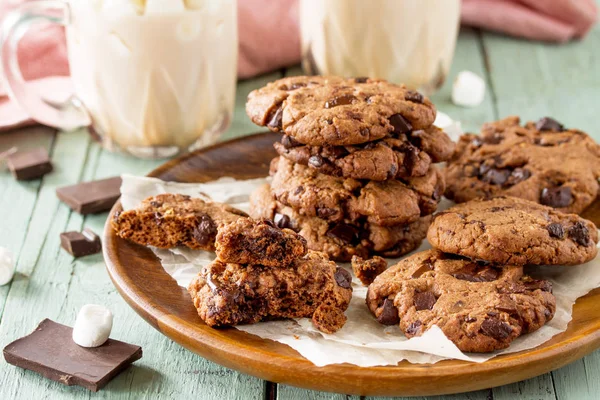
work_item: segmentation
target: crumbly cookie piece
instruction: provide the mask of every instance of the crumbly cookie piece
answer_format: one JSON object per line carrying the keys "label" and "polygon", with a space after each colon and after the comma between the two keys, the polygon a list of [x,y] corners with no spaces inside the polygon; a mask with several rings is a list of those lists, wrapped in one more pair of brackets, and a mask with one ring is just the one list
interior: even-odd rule
{"label": "crumbly cookie piece", "polygon": [[426,235],[427,229],[431,220],[431,216],[423,217],[410,224],[387,227],[366,223],[350,223],[346,221],[334,223],[315,217],[309,217],[301,216],[291,208],[283,205],[275,200],[268,183],[256,190],[251,197],[251,215],[255,218],[264,218],[273,220],[279,228],[289,228],[297,232],[307,240],[308,249],[325,252],[332,259],[339,261],[350,261],[353,255],[357,255],[363,258],[368,258],[374,255],[378,255],[386,257],[398,257],[411,251],[418,247]]}
{"label": "crumbly cookie piece", "polygon": [[353,271],[355,276],[366,286],[370,285],[376,277],[385,271],[387,267],[387,262],[384,258],[377,256],[366,260],[358,256],[353,256],[351,262]]}
{"label": "crumbly cookie piece", "polygon": [[566,130],[557,122],[548,118],[521,127],[519,117],[509,117],[505,119],[484,125],[480,136],[468,134],[461,137],[454,155],[448,163],[445,175],[447,184],[446,196],[458,202],[463,202],[477,198],[488,198],[503,195],[519,197],[556,208],[564,212],[580,213],[597,197],[600,190],[600,146],[585,133],[577,130]]}
{"label": "crumbly cookie piece", "polygon": [[446,252],[500,264],[529,265],[575,265],[589,261],[597,255],[598,230],[593,223],[574,214],[565,214],[549,207],[516,197],[499,197],[488,200],[473,200],[453,207],[436,215],[428,231],[428,240],[434,247]]}
{"label": "crumbly cookie piece", "polygon": [[273,193],[278,201],[295,209],[301,215],[308,217],[317,217],[332,222],[347,220],[354,222],[365,219],[371,224],[390,226],[415,222],[422,216],[433,214],[445,189],[442,172],[436,168],[431,168],[427,175],[406,180],[364,181],[348,178],[338,178],[322,174],[303,165],[295,164],[281,156],[278,161],[274,160],[272,166],[273,180],[271,184]]}
{"label": "crumbly cookie piece", "polygon": [[278,80],[250,93],[246,106],[246,113],[255,124],[286,133],[301,143],[317,146],[326,145],[335,145],[340,146],[364,143],[383,138],[390,135],[397,135],[430,127],[435,120],[436,109],[429,99],[416,92],[383,80],[363,78],[347,79],[338,77],[298,76]]}
{"label": "crumbly cookie piece", "polygon": [[260,265],[243,265],[216,260],[204,268],[190,284],[188,290],[202,320],[209,326],[229,326],[254,323],[268,319],[314,317],[316,327],[328,333],[336,332],[346,320],[338,315],[346,310],[351,299],[352,293],[350,273],[329,260],[325,254],[309,251],[306,255],[293,261],[288,267],[268,267]]}
{"label": "crumbly cookie piece", "polygon": [[419,336],[434,325],[438,326],[444,333],[460,350],[468,352],[490,352],[508,347],[513,340],[522,335],[537,330],[553,318],[556,308],[556,302],[550,281],[536,280],[524,275],[522,267],[505,265],[497,266],[454,256],[435,250],[429,250],[412,255],[380,274],[369,287],[367,295],[367,305],[379,322],[386,325],[398,324],[407,337]]}
{"label": "crumbly cookie piece", "polygon": [[216,239],[216,254],[218,259],[226,263],[253,264],[275,267],[284,267],[306,254],[307,250],[306,240],[290,229],[279,229],[269,220],[254,221],[248,218],[241,218],[236,221],[219,227]]}
{"label": "crumbly cookie piece", "polygon": [[145,199],[137,208],[116,213],[111,223],[114,230],[119,237],[144,245],[162,248],[172,248],[178,246],[185,246],[194,249],[214,250],[218,226],[223,223],[229,223],[249,215],[228,205],[214,202],[179,194],[162,194]]}

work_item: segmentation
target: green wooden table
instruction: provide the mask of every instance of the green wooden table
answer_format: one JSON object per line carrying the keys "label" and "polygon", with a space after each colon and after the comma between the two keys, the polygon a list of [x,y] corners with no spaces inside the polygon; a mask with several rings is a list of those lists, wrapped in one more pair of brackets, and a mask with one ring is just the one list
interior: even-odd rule
{"label": "green wooden table", "polygon": [[[12,283],[0,288],[0,347],[30,332],[45,317],[71,326],[80,307],[88,303],[104,304],[111,309],[115,317],[112,337],[143,346],[144,357],[115,379],[103,390],[95,394],[77,387],[66,387],[0,361],[0,399],[62,399],[103,398],[120,399],[139,398],[166,399],[341,399],[345,396],[274,384],[221,367],[190,352],[158,333],[129,308],[113,286],[106,272],[101,255],[75,260],[60,248],[59,235],[63,231],[80,229],[87,225],[97,232],[102,232],[106,214],[84,217],[72,212],[56,198],[55,188],[63,185],[127,173],[143,175],[159,165],[161,161],[146,161],[104,151],[82,131],[46,135],[0,134],[0,151],[14,145],[24,148],[43,145],[49,149],[56,170],[39,181],[18,184],[7,171],[0,171],[0,245],[11,249],[17,256],[17,273]],[[465,130],[476,130],[484,122],[516,113],[526,120],[551,115],[568,126],[584,129],[600,141],[600,130],[597,119],[600,114],[600,25],[584,41],[560,46],[528,42],[468,29],[461,30],[450,79],[433,99],[439,109],[462,121]],[[526,381],[491,389],[447,397],[459,399],[512,399],[518,396],[534,399],[598,399],[600,395],[600,350],[583,359],[554,372]],[[449,102],[452,77],[465,68],[485,77],[488,87],[485,102],[477,108],[465,109],[454,106]],[[249,91],[281,76],[302,73],[298,67],[239,82],[234,122],[222,139],[228,139],[258,131],[245,115],[244,102]]]}

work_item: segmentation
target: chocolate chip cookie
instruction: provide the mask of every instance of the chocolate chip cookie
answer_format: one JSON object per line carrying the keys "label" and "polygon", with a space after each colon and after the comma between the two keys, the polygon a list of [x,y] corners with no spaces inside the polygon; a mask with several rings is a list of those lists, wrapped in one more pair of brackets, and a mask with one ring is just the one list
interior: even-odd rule
{"label": "chocolate chip cookie", "polygon": [[218,259],[226,263],[251,264],[256,264],[273,267],[284,267],[306,254],[307,250],[306,240],[290,229],[280,229],[275,226],[272,221],[266,220],[254,221],[248,218],[241,218],[236,221],[219,227],[216,239],[216,254]]}
{"label": "chocolate chip cookie", "polygon": [[376,277],[385,271],[387,267],[387,262],[384,258],[377,256],[366,260],[358,256],[353,256],[351,262],[354,275],[366,286],[370,285]]}
{"label": "chocolate chip cookie", "polygon": [[549,207],[515,197],[500,197],[489,200],[473,200],[453,207],[436,215],[428,231],[428,241],[435,247],[445,252],[457,254],[475,259],[481,259],[500,264],[531,265],[575,265],[589,261],[597,255],[598,230],[593,223],[574,214],[565,214]]}
{"label": "chocolate chip cookie", "polygon": [[518,117],[510,117],[496,122],[485,124],[480,136],[468,134],[461,137],[454,155],[448,163],[445,175],[447,184],[446,196],[458,202],[462,202],[481,197],[489,198],[501,195],[507,195],[519,197],[556,208],[564,212],[580,213],[594,201],[600,190],[600,147],[586,133],[576,130],[567,130],[559,123],[549,118],[544,118],[536,124],[530,122],[524,126],[520,126]]}
{"label": "chocolate chip cookie", "polygon": [[349,261],[354,254],[367,259],[373,255],[379,255],[387,257],[397,257],[407,253],[418,247],[426,235],[427,229],[431,220],[431,216],[423,217],[410,224],[386,227],[363,222],[352,223],[347,221],[332,223],[320,218],[302,216],[291,208],[283,205],[275,200],[269,185],[264,185],[251,195],[251,215],[255,218],[264,218],[273,220],[278,227],[291,229],[297,232],[307,240],[308,248],[326,253],[333,259],[337,261]]}
{"label": "chocolate chip cookie", "polygon": [[337,77],[297,76],[278,80],[250,93],[246,106],[246,112],[254,123],[291,136],[300,143],[316,146],[329,145],[339,146],[359,144],[430,127],[435,120],[436,110],[430,100],[415,91],[379,79],[348,79]]}
{"label": "chocolate chip cookie", "polygon": [[282,156],[295,163],[306,165],[321,173],[338,177],[374,180],[379,181],[397,178],[408,178],[425,175],[428,171],[431,163],[446,161],[452,155],[455,145],[443,131],[433,126],[425,130],[415,131],[408,135],[402,134],[397,137],[390,137],[360,145],[348,146],[332,146],[328,145],[318,146],[303,145],[287,135],[283,136],[282,140],[274,144],[276,151]]}
{"label": "chocolate chip cookie", "polygon": [[371,224],[390,226],[415,222],[422,216],[429,215],[435,211],[445,187],[442,173],[436,168],[431,168],[427,175],[406,180],[364,181],[348,178],[338,178],[323,174],[303,165],[295,164],[283,157],[273,160],[271,171],[273,174],[272,189],[276,199],[285,205],[292,207],[301,215],[308,217],[316,217],[332,222],[347,220],[354,222],[365,219]]}
{"label": "chocolate chip cookie", "polygon": [[119,237],[144,245],[162,248],[172,248],[178,246],[185,246],[194,249],[214,250],[218,226],[223,223],[230,223],[249,215],[226,204],[206,201],[201,199],[179,194],[162,194],[145,199],[137,208],[117,213],[111,222],[113,228]]}
{"label": "chocolate chip cookie", "polygon": [[522,335],[537,330],[553,318],[556,308],[556,302],[550,281],[536,280],[524,275],[522,267],[506,265],[498,266],[445,254],[437,250],[430,250],[412,255],[379,275],[369,287],[367,295],[367,305],[379,322],[386,325],[398,324],[407,337],[419,336],[436,324],[460,350],[467,352],[490,352],[508,347],[513,340]]}
{"label": "chocolate chip cookie", "polygon": [[293,261],[288,267],[268,267],[263,265],[227,263],[217,260],[206,266],[190,284],[188,290],[202,320],[209,326],[229,326],[241,324],[250,324],[269,319],[313,317],[314,326],[325,332],[332,333],[342,327],[346,319],[343,313],[347,308],[352,296],[351,277],[349,272],[337,266],[322,253],[309,251],[306,255]]}

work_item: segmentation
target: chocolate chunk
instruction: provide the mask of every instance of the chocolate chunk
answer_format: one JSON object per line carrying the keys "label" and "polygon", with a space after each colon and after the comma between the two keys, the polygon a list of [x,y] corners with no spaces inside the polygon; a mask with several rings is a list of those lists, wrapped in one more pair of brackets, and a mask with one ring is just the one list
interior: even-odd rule
{"label": "chocolate chunk", "polygon": [[325,207],[324,207],[316,209],[318,218],[322,218],[325,219],[332,216],[336,214],[338,211],[334,209]]}
{"label": "chocolate chunk", "polygon": [[536,129],[542,131],[559,131],[559,132],[564,130],[564,126],[557,121],[549,117],[544,117],[537,121],[536,125]]}
{"label": "chocolate chunk", "polygon": [[349,152],[342,146],[325,146],[323,150],[323,154],[327,157],[331,157],[336,159],[339,158],[343,157],[349,154]]}
{"label": "chocolate chunk", "polygon": [[425,273],[431,271],[433,268],[434,267],[430,264],[424,264],[415,271],[411,276],[411,278],[415,279],[420,277],[421,276]]}
{"label": "chocolate chunk", "polygon": [[283,109],[282,107],[278,107],[275,111],[269,115],[267,125],[268,127],[273,129],[278,130],[282,128],[282,121]]}
{"label": "chocolate chunk", "polygon": [[530,291],[539,290],[537,289],[547,292],[552,293],[552,283],[546,280],[535,280],[531,279],[531,280],[524,282],[523,283],[527,290],[532,290]]}
{"label": "chocolate chunk", "polygon": [[346,289],[351,287],[352,277],[350,273],[346,270],[345,269],[338,266],[336,269],[334,276],[335,280],[339,287],[346,288]]}
{"label": "chocolate chunk", "polygon": [[560,186],[560,187],[544,188],[541,193],[540,198],[540,203],[548,206],[558,208],[570,206],[572,199],[571,187]]}
{"label": "chocolate chunk", "polygon": [[408,90],[405,96],[405,100],[421,104],[423,103],[424,99],[423,95],[416,91]]}
{"label": "chocolate chunk", "polygon": [[394,305],[392,300],[386,298],[383,303],[382,310],[381,314],[377,317],[377,321],[381,324],[386,325],[394,325],[398,324],[400,320],[399,317],[397,308]]}
{"label": "chocolate chunk", "polygon": [[512,172],[508,178],[506,182],[506,185],[511,186],[515,185],[527,179],[531,176],[531,172],[529,170],[521,168],[515,168]]}
{"label": "chocolate chunk", "polygon": [[565,233],[564,228],[560,223],[552,223],[546,227],[551,237],[562,239],[565,237]]}
{"label": "chocolate chunk", "polygon": [[338,96],[330,100],[325,103],[325,108],[328,108],[327,109],[342,105],[347,105],[352,104],[352,102],[357,98],[353,95],[351,94],[348,94],[344,95]]}
{"label": "chocolate chunk", "polygon": [[394,127],[394,133],[398,134],[407,133],[411,131],[412,130],[412,126],[402,115],[398,114],[393,114],[389,119],[390,124]]}
{"label": "chocolate chunk", "polygon": [[339,223],[334,226],[325,234],[330,237],[336,238],[344,242],[349,244],[354,242],[357,237],[358,231],[355,227],[344,223]]}
{"label": "chocolate chunk", "polygon": [[198,219],[197,224],[192,233],[194,238],[201,246],[205,246],[209,244],[214,241],[217,233],[217,227],[213,219],[208,215],[201,215]]}
{"label": "chocolate chunk", "polygon": [[295,84],[294,82],[288,90],[295,90],[304,87],[306,87],[306,84],[302,82],[296,82]]}
{"label": "chocolate chunk", "polygon": [[297,141],[292,137],[288,135],[284,135],[281,141],[282,145],[287,149],[293,148],[302,145],[301,143]]}
{"label": "chocolate chunk", "polygon": [[571,239],[577,243],[583,246],[588,246],[591,241],[589,235],[589,231],[586,225],[581,222],[578,222],[568,229],[568,234]]}
{"label": "chocolate chunk", "polygon": [[30,180],[38,178],[52,171],[53,167],[46,149],[42,148],[38,148],[30,151],[18,151],[6,157],[6,163],[13,176],[18,180]]}
{"label": "chocolate chunk", "polygon": [[322,167],[325,161],[324,161],[323,157],[322,157],[318,155],[313,155],[315,156],[311,156],[308,160],[308,164],[313,167],[315,168],[319,168]]}
{"label": "chocolate chunk", "polygon": [[508,169],[501,169],[489,168],[482,177],[481,180],[488,183],[495,185],[503,185],[508,179],[511,173]]}
{"label": "chocolate chunk", "polygon": [[100,180],[81,183],[56,189],[56,193],[59,199],[75,211],[83,215],[108,211],[116,202],[120,196],[120,187],[122,182],[120,177],[114,177]]}
{"label": "chocolate chunk", "polygon": [[358,77],[354,79],[356,83],[366,83],[368,79],[368,77]]}
{"label": "chocolate chunk", "polygon": [[95,392],[102,388],[113,378],[135,361],[142,357],[142,348],[109,338],[103,345],[93,348],[87,348],[79,346],[72,340],[72,328],[45,318],[38,326],[34,332],[7,345],[3,351],[5,360],[10,364],[36,372],[47,378],[69,386],[77,385]]}
{"label": "chocolate chunk", "polygon": [[414,298],[414,305],[417,311],[424,310],[431,310],[435,304],[437,300],[433,292],[427,291],[428,292],[415,293]]}
{"label": "chocolate chunk", "polygon": [[360,134],[365,137],[368,137],[370,134],[370,129],[368,128],[361,128],[360,130]]}
{"label": "chocolate chunk", "polygon": [[478,271],[474,270],[471,270],[472,268],[467,267],[462,270],[451,275],[457,279],[473,282],[490,282],[495,280],[499,277],[499,273],[496,269],[489,267],[485,267]]}
{"label": "chocolate chunk", "polygon": [[79,257],[99,253],[102,249],[100,238],[91,230],[86,228],[81,232],[75,231],[60,233],[61,247],[75,257]]}
{"label": "chocolate chunk", "polygon": [[496,318],[488,318],[483,321],[481,325],[481,329],[482,333],[486,335],[494,338],[498,340],[501,340],[509,337],[513,330],[509,325],[502,321]]}
{"label": "chocolate chunk", "polygon": [[422,321],[418,320],[409,325],[405,333],[408,335],[415,335],[419,332],[422,325]]}
{"label": "chocolate chunk", "polygon": [[304,191],[304,188],[301,184],[300,186],[297,186],[293,193],[295,194],[293,195],[298,195]]}
{"label": "chocolate chunk", "polygon": [[275,223],[277,227],[282,228],[280,229],[290,228],[290,220],[289,216],[277,213],[274,216],[274,223]]}

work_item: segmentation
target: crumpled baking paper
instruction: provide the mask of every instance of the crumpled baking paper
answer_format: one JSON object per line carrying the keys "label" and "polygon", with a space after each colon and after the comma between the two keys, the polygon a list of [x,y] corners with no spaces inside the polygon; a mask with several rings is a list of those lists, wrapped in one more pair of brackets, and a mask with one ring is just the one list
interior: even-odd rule
{"label": "crumpled baking paper", "polygon": [[[355,277],[353,281],[353,298],[346,313],[348,320],[344,327],[334,334],[325,334],[315,329],[309,319],[273,321],[241,326],[235,328],[260,337],[287,344],[317,366],[341,363],[349,363],[364,367],[386,365],[394,365],[403,360],[407,360],[413,363],[433,363],[445,359],[456,359],[474,362],[483,362],[501,354],[511,353],[533,348],[545,342],[555,335],[565,330],[571,318],[572,307],[577,299],[600,285],[600,258],[586,264],[566,267],[541,267],[528,270],[528,274],[543,276],[552,282],[557,302],[556,316],[549,323],[537,331],[516,339],[508,349],[488,354],[462,353],[452,342],[447,339],[439,328],[434,327],[421,336],[407,339],[397,326],[386,327],[378,324],[365,305],[366,288]],[[267,182],[268,178],[239,181],[227,177],[205,184],[193,184],[166,182],[153,178],[124,175],[121,189],[122,195],[121,199],[124,209],[133,208],[147,197],[163,193],[177,193],[200,197],[210,196],[212,200],[229,204],[246,212],[249,207],[249,195],[257,188]],[[202,268],[213,260],[215,255],[211,252],[181,248],[166,250],[152,248],[166,270],[181,286],[186,287]],[[417,251],[430,248],[426,240]],[[446,208],[452,203],[445,201],[439,208]],[[389,266],[395,262],[389,259]]]}

